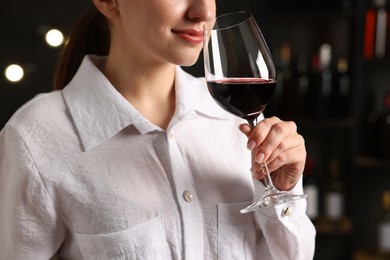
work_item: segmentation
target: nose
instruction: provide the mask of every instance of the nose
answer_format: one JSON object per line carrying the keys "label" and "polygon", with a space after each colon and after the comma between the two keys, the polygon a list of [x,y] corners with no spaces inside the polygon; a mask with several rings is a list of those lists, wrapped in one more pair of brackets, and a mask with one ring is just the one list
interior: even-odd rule
{"label": "nose", "polygon": [[204,21],[208,21],[214,18],[215,18],[216,12],[216,0],[191,0],[191,4],[188,10],[187,14],[188,18],[192,21],[200,22]]}

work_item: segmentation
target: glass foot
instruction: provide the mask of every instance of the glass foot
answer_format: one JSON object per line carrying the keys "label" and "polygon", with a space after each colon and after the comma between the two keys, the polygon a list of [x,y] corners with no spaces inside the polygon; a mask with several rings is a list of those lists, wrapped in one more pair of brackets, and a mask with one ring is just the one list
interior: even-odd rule
{"label": "glass foot", "polygon": [[274,206],[288,202],[294,201],[300,199],[306,198],[308,194],[295,195],[288,193],[290,192],[283,191],[279,191],[275,189],[276,190],[266,191],[261,198],[240,211],[242,213],[246,213],[254,211],[260,208],[264,208],[272,206]]}

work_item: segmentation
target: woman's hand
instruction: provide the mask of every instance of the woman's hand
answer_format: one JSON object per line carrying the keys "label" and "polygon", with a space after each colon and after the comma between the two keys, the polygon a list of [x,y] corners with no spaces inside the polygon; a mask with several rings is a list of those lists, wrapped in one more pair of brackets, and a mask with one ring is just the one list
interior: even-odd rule
{"label": "woman's hand", "polygon": [[275,187],[280,190],[290,190],[295,186],[303,172],[306,158],[306,154],[305,143],[303,137],[297,133],[297,127],[295,123],[290,121],[283,121],[276,117],[271,117],[263,120],[256,125],[253,129],[247,124],[240,125],[240,129],[248,138],[247,148],[252,151],[252,166],[251,171],[255,179],[261,179],[264,177],[261,171],[260,163],[266,160]]}

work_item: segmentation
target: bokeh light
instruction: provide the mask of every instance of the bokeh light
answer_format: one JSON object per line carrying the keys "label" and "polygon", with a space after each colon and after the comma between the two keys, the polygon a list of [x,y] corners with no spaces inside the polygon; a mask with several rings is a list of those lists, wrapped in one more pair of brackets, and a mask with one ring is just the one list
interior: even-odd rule
{"label": "bokeh light", "polygon": [[24,76],[24,72],[23,68],[19,65],[15,64],[10,64],[12,65],[7,66],[4,73],[7,80],[11,82],[18,82],[22,80]]}
{"label": "bokeh light", "polygon": [[49,46],[56,47],[60,46],[64,41],[64,36],[62,32],[60,30],[56,29],[51,29],[46,33],[45,38],[46,41]]}

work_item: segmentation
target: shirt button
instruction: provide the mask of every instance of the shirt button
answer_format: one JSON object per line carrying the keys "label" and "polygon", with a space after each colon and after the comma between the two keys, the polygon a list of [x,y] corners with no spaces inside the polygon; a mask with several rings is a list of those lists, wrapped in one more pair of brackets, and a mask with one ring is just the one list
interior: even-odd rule
{"label": "shirt button", "polygon": [[193,199],[193,195],[188,191],[184,191],[183,196],[186,202],[191,203]]}
{"label": "shirt button", "polygon": [[288,206],[282,209],[282,216],[290,216],[292,214],[293,210],[292,211],[291,207]]}
{"label": "shirt button", "polygon": [[174,136],[175,134],[173,130],[169,133],[168,138],[170,140],[174,139]]}

